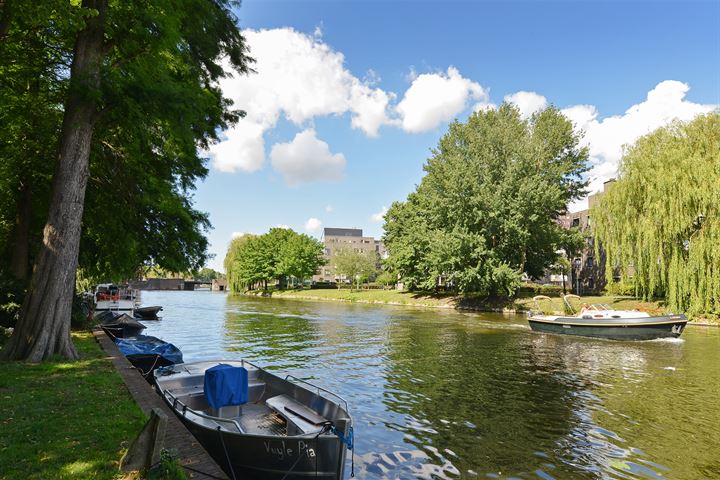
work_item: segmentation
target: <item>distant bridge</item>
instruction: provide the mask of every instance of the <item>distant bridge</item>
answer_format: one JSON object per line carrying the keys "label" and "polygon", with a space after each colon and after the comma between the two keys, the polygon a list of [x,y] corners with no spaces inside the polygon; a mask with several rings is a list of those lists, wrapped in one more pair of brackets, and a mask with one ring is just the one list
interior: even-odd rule
{"label": "distant bridge", "polygon": [[130,286],[135,289],[144,290],[179,290],[192,291],[203,286],[216,291],[226,291],[226,280],[191,280],[168,278],[152,278],[145,280],[141,280],[130,282]]}

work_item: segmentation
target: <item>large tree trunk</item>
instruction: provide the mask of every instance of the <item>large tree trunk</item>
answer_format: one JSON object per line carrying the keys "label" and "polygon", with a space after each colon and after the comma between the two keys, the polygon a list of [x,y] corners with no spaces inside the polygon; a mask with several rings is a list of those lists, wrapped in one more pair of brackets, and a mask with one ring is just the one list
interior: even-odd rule
{"label": "large tree trunk", "polygon": [[104,24],[108,0],[83,0],[83,8],[97,10],[97,15],[87,15],[86,26],[77,36],[71,72],[70,89],[66,103],[61,135],[59,157],[53,181],[53,189],[47,222],[43,234],[43,243],[35,263],[31,283],[21,310],[20,318],[12,336],[2,353],[5,358],[38,362],[52,355],[59,355],[68,359],[78,359],[78,354],[70,337],[70,320],[78,256],[92,136],[98,113],[97,101],[101,79],[100,72],[102,59]]}

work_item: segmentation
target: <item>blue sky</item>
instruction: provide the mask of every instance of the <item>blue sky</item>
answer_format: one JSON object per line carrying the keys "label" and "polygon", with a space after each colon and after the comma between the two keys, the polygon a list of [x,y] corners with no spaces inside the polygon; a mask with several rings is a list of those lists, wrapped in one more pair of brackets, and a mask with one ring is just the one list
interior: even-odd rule
{"label": "blue sky", "polygon": [[615,173],[622,145],[676,118],[687,120],[720,106],[720,2],[568,2],[438,2],[244,1],[237,15],[257,62],[258,75],[224,81],[222,87],[238,106],[247,110],[249,116],[226,134],[226,140],[211,149],[210,174],[195,192],[196,207],[209,213],[214,228],[209,234],[213,268],[220,269],[228,242],[235,233],[262,233],[278,224],[318,236],[323,227],[357,227],[378,238],[383,232],[379,214],[394,201],[403,200],[422,178],[422,166],[453,117],[464,121],[471,112],[512,100],[526,116],[548,104],[559,106],[583,133],[591,154],[590,186],[595,189]]}

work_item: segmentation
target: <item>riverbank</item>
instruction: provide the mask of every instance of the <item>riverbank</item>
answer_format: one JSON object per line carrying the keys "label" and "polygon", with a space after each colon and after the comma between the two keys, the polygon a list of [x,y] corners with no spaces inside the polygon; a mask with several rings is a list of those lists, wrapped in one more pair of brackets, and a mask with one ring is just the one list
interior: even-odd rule
{"label": "riverbank", "polygon": [[[393,290],[311,289],[313,290],[281,290],[248,292],[249,295],[270,295],[274,298],[286,298],[304,300],[394,305],[431,308],[442,308],[483,312],[524,313],[536,307],[532,299],[534,294],[527,294],[508,299],[483,297],[471,294],[467,295],[440,294],[408,292]],[[606,304],[615,309],[637,309],[649,311],[652,315],[668,312],[661,301],[647,301],[625,296],[589,296],[581,298],[583,303],[594,304]],[[560,314],[563,310],[563,302],[561,297],[551,297],[551,300],[543,300],[539,306],[548,313],[555,312]],[[702,319],[693,320],[693,324],[714,325],[720,324],[717,319]]]}
{"label": "riverbank", "polygon": [[[72,332],[73,340],[83,359],[75,362],[52,360],[37,364],[18,362],[0,362],[0,400],[3,406],[3,415],[0,421],[0,477],[7,479],[53,478],[57,479],[70,478],[114,479],[125,478],[118,470],[119,461],[132,440],[143,427],[145,418],[125,387],[121,378],[89,332]],[[7,339],[1,337],[0,345]]]}

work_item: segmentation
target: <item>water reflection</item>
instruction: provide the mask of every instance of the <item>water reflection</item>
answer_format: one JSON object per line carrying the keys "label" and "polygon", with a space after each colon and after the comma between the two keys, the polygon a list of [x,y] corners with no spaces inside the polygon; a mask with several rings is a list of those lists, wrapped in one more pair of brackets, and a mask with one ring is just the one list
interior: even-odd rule
{"label": "water reflection", "polygon": [[718,424],[720,389],[720,331],[689,329],[680,342],[615,342],[531,333],[522,317],[332,303],[318,303],[237,297],[197,292],[144,292],[144,303],[165,305],[165,319],[149,325],[147,333],[173,342],[182,348],[187,360],[218,357],[251,359],[269,368],[312,380],[348,398],[356,426],[356,475],[361,478],[707,478],[720,477],[720,464],[715,453],[720,441]]}

